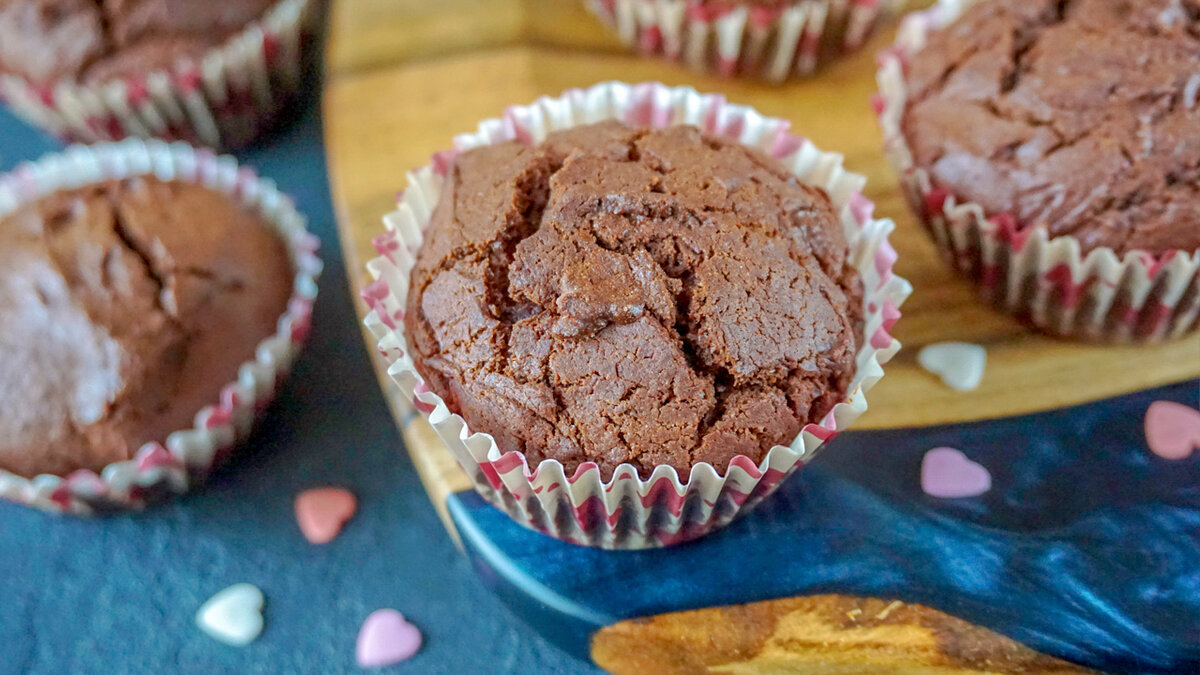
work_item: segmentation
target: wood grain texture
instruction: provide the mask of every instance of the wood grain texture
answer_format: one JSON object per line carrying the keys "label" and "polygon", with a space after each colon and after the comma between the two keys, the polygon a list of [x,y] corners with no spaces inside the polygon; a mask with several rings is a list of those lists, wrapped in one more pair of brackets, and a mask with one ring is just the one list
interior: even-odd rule
{"label": "wood grain texture", "polygon": [[333,28],[328,46],[326,67],[333,78],[414,61],[491,48],[522,45],[556,46],[615,53],[624,50],[618,39],[584,11],[580,0],[339,0],[334,3],[331,19]]}
{"label": "wood grain texture", "polygon": [[1091,672],[1033,651],[1002,636],[927,607],[891,601],[834,595],[823,595],[661,615],[649,619],[625,621],[598,631],[592,642],[592,657],[599,666],[617,675],[718,673],[741,674],[779,673],[825,675],[872,673],[950,675],[983,673],[1044,675]]}

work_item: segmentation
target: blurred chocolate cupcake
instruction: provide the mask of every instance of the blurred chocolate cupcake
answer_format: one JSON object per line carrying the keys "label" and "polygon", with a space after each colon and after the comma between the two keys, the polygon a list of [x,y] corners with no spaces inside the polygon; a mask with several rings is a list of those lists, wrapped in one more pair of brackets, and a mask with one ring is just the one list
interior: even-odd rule
{"label": "blurred chocolate cupcake", "polygon": [[728,77],[738,76],[780,82],[792,77],[807,76],[829,61],[858,48],[884,19],[895,11],[903,0],[585,0],[595,14],[615,29],[623,42],[643,53],[682,63],[695,70],[712,72]]}
{"label": "blurred chocolate cupcake", "polygon": [[133,136],[178,139],[219,148],[235,148],[253,141],[270,128],[299,89],[303,46],[316,13],[311,0],[5,0],[0,1],[0,95],[20,116],[60,137],[88,142]]}
{"label": "blurred chocolate cupcake", "polygon": [[[258,185],[250,173],[218,168],[211,155],[194,156],[184,149],[139,145],[77,151],[52,171],[17,171],[0,192],[0,312],[7,319],[0,327],[0,489],[6,498],[73,510],[135,506],[156,495],[157,488],[184,489],[189,479],[201,476],[248,431],[256,411],[265,406],[290,363],[306,330],[317,268],[311,241],[293,210],[259,206],[253,198]],[[79,160],[105,163],[146,161],[153,169],[68,179]],[[160,480],[138,475],[155,469]]]}
{"label": "blurred chocolate cupcake", "polygon": [[1045,331],[1063,335],[1116,341],[1153,341],[1194,331],[1200,311],[1200,247],[1200,49],[1195,12],[1172,0],[1149,0],[1131,5],[1095,0],[1015,0],[1011,2],[946,2],[905,22],[897,46],[882,59],[880,109],[889,155],[900,170],[907,194],[948,258],[979,284],[987,296]]}

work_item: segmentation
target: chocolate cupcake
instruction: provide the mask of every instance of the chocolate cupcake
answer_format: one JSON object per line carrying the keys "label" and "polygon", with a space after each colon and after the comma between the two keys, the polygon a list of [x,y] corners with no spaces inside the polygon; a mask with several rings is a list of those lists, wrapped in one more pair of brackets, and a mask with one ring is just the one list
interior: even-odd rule
{"label": "chocolate cupcake", "polygon": [[[39,497],[70,511],[138,504],[153,493],[153,483],[119,486],[140,471],[177,471],[171,480],[178,483],[203,473],[239,437],[244,437],[256,409],[265,405],[296,350],[307,323],[316,264],[308,239],[293,213],[256,211],[231,192],[258,189],[251,175],[231,166],[235,179],[224,191],[194,179],[163,179],[139,172],[80,181],[78,187],[29,180],[36,172],[18,171],[8,183],[8,191],[25,191],[27,198],[0,210],[0,311],[6,318],[0,334],[0,495],[37,504]],[[189,162],[186,151],[152,145],[157,162]],[[191,171],[194,176],[217,166],[191,156]],[[101,148],[105,160],[137,163],[138,154],[119,158]],[[71,490],[73,482],[84,491],[100,491],[92,502]],[[82,149],[57,169],[79,161]],[[59,483],[46,493],[46,481]]]}
{"label": "chocolate cupcake", "polygon": [[656,1],[652,0],[587,0],[587,4],[594,13],[615,29],[623,42],[643,53],[681,62],[693,69],[712,72],[728,77],[737,76],[780,82],[794,76],[807,76],[829,61],[860,46],[874,30],[900,4],[900,0],[687,0]]}
{"label": "chocolate cupcake", "polygon": [[236,0],[3,0],[0,4],[0,93],[18,112],[53,133],[83,141],[110,140],[129,135],[175,138],[214,146],[235,147],[249,143],[270,126],[297,89],[306,19],[311,15],[310,0]]}
{"label": "chocolate cupcake", "polygon": [[169,69],[181,60],[198,60],[206,51],[217,47],[265,13],[275,0],[215,0],[201,3],[176,0],[6,0],[0,7],[0,64],[5,70],[23,75],[35,81],[47,82],[65,79],[82,82],[98,83],[120,77]]}
{"label": "chocolate cupcake", "polygon": [[1126,6],[1098,0],[1020,0],[1006,3],[947,3],[910,21],[896,50],[885,59],[883,118],[891,155],[903,172],[910,196],[948,255],[994,297],[1043,329],[1064,335],[1147,341],[1194,330],[1200,281],[1195,274],[1200,241],[1200,104],[1200,46],[1197,15],[1175,1],[1155,0]]}
{"label": "chocolate cupcake", "polygon": [[476,431],[492,434],[500,448],[520,450],[532,464],[554,458],[571,474],[584,462],[596,463],[606,481],[620,464],[632,464],[644,479],[664,463],[685,476],[700,461],[722,469],[739,454],[759,463],[772,446],[789,443],[806,424],[819,422],[847,394],[862,336],[862,282],[847,260],[848,251],[837,214],[824,190],[803,184],[764,154],[686,125],[652,130],[609,121],[555,132],[533,148],[514,141],[466,151],[453,164],[412,273],[405,322],[415,365],[437,394]]}
{"label": "chocolate cupcake", "polygon": [[217,192],[196,185],[139,177],[60,192],[22,207],[0,219],[0,311],[8,319],[0,330],[6,348],[0,354],[0,407],[0,468],[28,478],[42,473],[65,475],[82,468],[98,472],[111,463],[130,459],[145,442],[164,440],[171,431],[188,426],[196,411],[219,398],[221,387],[235,379],[239,365],[252,358],[255,345],[273,333],[291,295],[292,273],[285,246],[260,220]]}
{"label": "chocolate cupcake", "polygon": [[888,332],[909,286],[890,273],[894,255],[885,239],[891,223],[871,220],[869,203],[858,194],[862,179],[840,170],[840,157],[824,154],[787,132],[787,123],[685,88],[611,83],[507,111],[504,119],[485,121],[478,135],[459,137],[459,149],[417,173],[376,245],[382,256],[368,266],[379,280],[363,294],[373,309],[367,320],[394,379],[421,410],[485,497],[523,524],[569,541],[608,548],[661,546],[701,536],[756,503],[866,407],[863,395],[898,346]]}

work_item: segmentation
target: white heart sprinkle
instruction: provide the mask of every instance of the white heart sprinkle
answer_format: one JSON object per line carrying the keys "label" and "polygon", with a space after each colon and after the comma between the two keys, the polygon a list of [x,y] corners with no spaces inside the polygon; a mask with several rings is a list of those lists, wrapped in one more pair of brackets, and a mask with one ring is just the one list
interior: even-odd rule
{"label": "white heart sprinkle", "polygon": [[959,391],[968,391],[976,389],[982,380],[986,364],[986,350],[981,345],[959,342],[942,342],[928,345],[921,349],[917,357],[920,365],[929,372],[939,375],[948,386]]}
{"label": "white heart sprinkle", "polygon": [[229,587],[212,596],[199,610],[196,616],[196,622],[199,628],[212,637],[231,646],[244,646],[254,641],[262,632],[264,623],[262,613],[264,602],[264,595],[260,589],[248,583],[240,583]]}

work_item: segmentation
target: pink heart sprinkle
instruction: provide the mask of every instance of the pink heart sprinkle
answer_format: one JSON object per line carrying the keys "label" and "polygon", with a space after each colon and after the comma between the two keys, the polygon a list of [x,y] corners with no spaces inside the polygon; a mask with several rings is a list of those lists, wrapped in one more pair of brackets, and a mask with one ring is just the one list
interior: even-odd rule
{"label": "pink heart sprinkle", "polygon": [[921,469],[921,486],[923,491],[930,496],[942,498],[959,498],[980,496],[991,489],[991,476],[986,468],[970,459],[959,450],[947,447],[940,447],[929,450],[924,456]]}
{"label": "pink heart sprinkle", "polygon": [[421,632],[394,609],[381,609],[372,613],[365,621],[358,635],[356,653],[358,664],[365,668],[387,666],[409,659],[419,651],[423,640]]}
{"label": "pink heart sprinkle", "polygon": [[1185,405],[1169,401],[1155,401],[1149,406],[1145,418],[1145,434],[1147,443],[1151,451],[1163,458],[1175,460],[1187,458],[1195,448],[1200,448],[1200,412]]}
{"label": "pink heart sprinkle", "polygon": [[340,532],[344,524],[355,514],[357,501],[354,495],[348,491],[338,488],[317,488],[305,491],[298,495],[295,501],[295,511],[298,524],[302,533],[309,542],[315,544],[324,544],[333,540]]}

